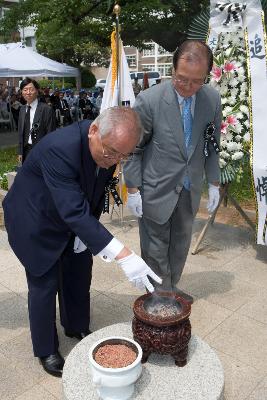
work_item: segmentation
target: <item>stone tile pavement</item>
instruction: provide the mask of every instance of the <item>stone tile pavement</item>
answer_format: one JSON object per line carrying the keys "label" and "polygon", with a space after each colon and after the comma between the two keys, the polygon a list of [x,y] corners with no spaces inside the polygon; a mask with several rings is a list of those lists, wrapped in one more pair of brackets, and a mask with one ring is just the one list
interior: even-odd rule
{"label": "stone tile pavement", "polygon": [[[195,299],[191,314],[192,331],[208,343],[217,353],[223,365],[225,373],[225,400],[267,400],[267,248],[255,246],[253,234],[248,228],[230,226],[221,222],[214,225],[210,230],[197,255],[189,255],[180,284],[181,289],[193,295]],[[27,289],[23,269],[8,245],[6,233],[0,229],[0,400],[49,400],[62,399],[61,380],[45,374],[32,353],[27,314]],[[132,320],[132,303],[141,293],[132,287],[115,264],[106,264],[95,258],[92,288],[91,315],[91,329],[96,330],[107,325]],[[139,253],[138,232],[137,222],[126,214],[123,228],[115,215],[112,222],[109,217],[102,218],[105,224],[121,241]],[[66,357],[77,341],[64,336],[59,322],[60,352]],[[194,228],[193,244],[204,222],[204,218],[197,218]]]}

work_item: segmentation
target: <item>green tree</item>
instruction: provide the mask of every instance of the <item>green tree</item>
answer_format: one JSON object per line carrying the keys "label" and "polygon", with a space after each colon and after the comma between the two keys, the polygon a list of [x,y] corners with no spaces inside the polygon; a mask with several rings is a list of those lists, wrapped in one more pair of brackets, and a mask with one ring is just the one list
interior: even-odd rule
{"label": "green tree", "polygon": [[[112,12],[115,1],[108,0],[37,0],[24,0],[14,6],[0,23],[0,33],[11,32],[21,27],[32,25],[36,26],[37,47],[40,52],[53,58],[77,66],[83,62],[87,65],[95,63],[99,65],[106,63],[110,45],[110,35],[113,29],[115,18]],[[124,44],[133,45],[141,48],[144,41],[153,40],[163,46],[166,50],[173,51],[186,36],[187,29],[193,17],[209,4],[209,0],[124,0],[118,1],[123,8],[120,15],[121,33]]]}

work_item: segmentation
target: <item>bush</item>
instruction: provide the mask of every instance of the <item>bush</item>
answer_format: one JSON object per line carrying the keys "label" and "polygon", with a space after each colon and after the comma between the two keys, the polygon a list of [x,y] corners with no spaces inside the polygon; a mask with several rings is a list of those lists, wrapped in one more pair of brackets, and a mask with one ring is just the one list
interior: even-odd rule
{"label": "bush", "polygon": [[95,76],[90,70],[83,68],[81,71],[81,84],[82,88],[90,88],[96,85],[96,80]]}
{"label": "bush", "polygon": [[[38,81],[38,82],[41,88],[46,88],[48,87],[52,89],[55,88],[61,89],[63,85],[63,79],[57,79],[53,81],[54,80],[48,79],[42,79]],[[64,80],[64,89],[71,89],[76,87],[76,84],[71,81],[71,78],[68,78]],[[75,81],[75,78],[74,79]]]}
{"label": "bush", "polygon": [[1,150],[0,151],[0,188],[7,190],[8,188],[6,175],[4,175],[8,172],[14,171],[17,165],[17,149],[16,147],[13,147]]}

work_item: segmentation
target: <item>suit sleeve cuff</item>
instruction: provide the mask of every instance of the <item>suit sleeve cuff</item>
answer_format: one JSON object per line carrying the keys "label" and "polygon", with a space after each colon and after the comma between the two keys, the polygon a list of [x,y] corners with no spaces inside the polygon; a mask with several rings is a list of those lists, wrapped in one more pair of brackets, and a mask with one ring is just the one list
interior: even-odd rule
{"label": "suit sleeve cuff", "polygon": [[124,247],[124,246],[120,241],[115,238],[113,238],[107,246],[101,251],[97,254],[103,261],[108,262],[112,262],[115,258],[121,251]]}

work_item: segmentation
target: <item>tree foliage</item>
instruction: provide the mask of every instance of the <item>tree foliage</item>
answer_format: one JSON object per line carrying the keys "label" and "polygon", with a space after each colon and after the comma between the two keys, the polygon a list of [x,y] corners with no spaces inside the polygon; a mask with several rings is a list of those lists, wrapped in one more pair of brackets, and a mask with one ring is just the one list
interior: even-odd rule
{"label": "tree foliage", "polygon": [[[6,16],[0,23],[0,33],[7,34],[19,28],[34,25],[37,29],[36,34],[38,51],[55,59],[69,63],[73,65],[78,65],[82,62],[89,65],[93,63],[102,64],[106,61],[110,44],[110,35],[113,29],[115,18],[112,12],[115,1],[111,0],[25,0],[13,6]],[[152,40],[163,46],[167,51],[173,51],[186,36],[187,30],[193,17],[209,4],[209,0],[120,0],[121,10],[120,16],[121,34],[124,44],[133,45],[141,48],[144,41]]]}

